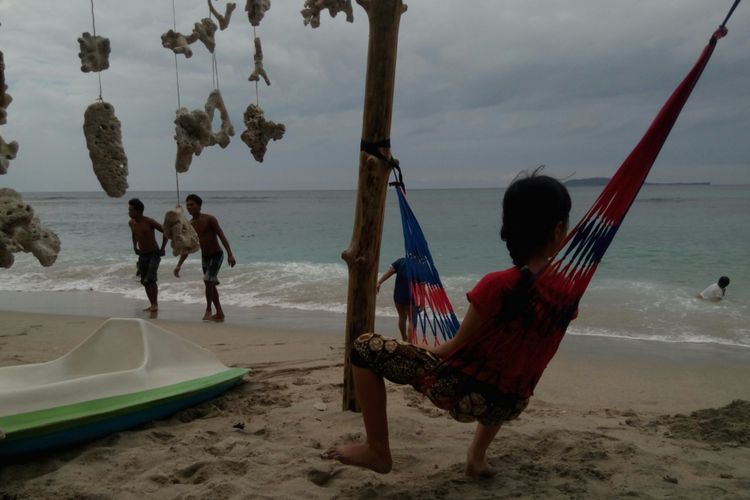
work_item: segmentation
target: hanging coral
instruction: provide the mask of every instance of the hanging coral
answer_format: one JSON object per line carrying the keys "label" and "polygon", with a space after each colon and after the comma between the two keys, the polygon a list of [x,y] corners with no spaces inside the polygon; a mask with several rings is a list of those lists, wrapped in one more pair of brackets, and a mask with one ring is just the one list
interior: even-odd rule
{"label": "hanging coral", "polygon": [[122,144],[121,125],[114,112],[114,107],[108,102],[97,102],[90,105],[85,112],[83,129],[89,154],[95,174],[105,192],[111,197],[120,197],[124,195],[128,187],[127,179],[128,171],[128,160]]}
{"label": "hanging coral", "polygon": [[[189,39],[180,33],[171,29],[161,35],[162,46],[171,50],[176,54],[183,54],[187,58],[192,57],[192,51],[189,46],[191,42],[187,40]],[[197,37],[193,40],[194,42]]]}
{"label": "hanging coral", "polygon": [[211,142],[211,122],[207,113],[203,110],[196,110],[190,111],[186,108],[182,107],[177,110],[175,122],[176,130],[175,139],[177,143],[177,152],[175,164],[176,171],[182,173],[187,172],[192,162],[193,155],[198,156],[200,155],[204,147],[209,146]]}
{"label": "hanging coral", "polygon": [[[210,93],[203,110],[196,110],[190,111],[185,107],[177,109],[175,122],[176,128],[175,139],[177,143],[177,151],[175,165],[177,172],[183,173],[188,171],[192,161],[193,155],[199,156],[205,147],[219,144],[223,149],[229,144],[230,138],[235,132],[219,90],[215,89]],[[215,110],[219,111],[221,122],[221,129],[216,134],[212,131],[211,126]]]}
{"label": "hanging coral", "polygon": [[0,125],[7,123],[7,107],[12,103],[12,98],[6,91],[8,87],[5,83],[4,71],[5,71],[4,57],[2,51],[0,51]]}
{"label": "hanging coral", "polygon": [[189,45],[199,40],[206,46],[210,53],[213,53],[215,48],[215,33],[219,27],[209,18],[204,18],[194,24],[194,28],[191,34],[186,36],[171,29],[161,35],[162,46],[171,50],[176,54],[183,54],[187,58],[192,57],[192,51]]}
{"label": "hanging coral", "polygon": [[78,55],[81,60],[81,71],[86,72],[97,72],[105,70],[109,68],[110,43],[110,39],[84,32],[78,40],[80,51]]}
{"label": "hanging coral", "polygon": [[7,173],[9,167],[10,161],[16,158],[18,152],[19,146],[16,141],[11,141],[10,143],[6,143],[0,135],[0,175]]}
{"label": "hanging coral", "polygon": [[301,12],[303,19],[304,26],[310,25],[313,29],[319,27],[320,23],[320,14],[323,9],[328,9],[329,13],[332,18],[337,16],[338,12],[344,12],[346,15],[346,20],[350,23],[354,21],[351,0],[305,0],[304,8]]}
{"label": "hanging coral", "polygon": [[223,31],[228,27],[231,17],[232,13],[236,7],[236,3],[227,3],[225,8],[225,12],[223,16],[214,8],[211,0],[207,0],[210,12],[216,18],[219,23],[219,28]]}
{"label": "hanging coral", "polygon": [[269,87],[271,83],[263,64],[263,54],[261,45],[261,41],[259,37],[255,37],[254,42],[255,47],[254,60],[254,70],[251,74],[248,79],[250,81],[258,81],[262,77],[266,83]]}
{"label": "hanging coral", "polygon": [[200,249],[199,239],[197,234],[191,223],[184,217],[181,207],[179,206],[166,212],[163,224],[164,234],[171,243],[172,253],[175,256],[193,253]]}
{"label": "hanging coral", "polygon": [[280,140],[283,136],[285,132],[285,126],[265,119],[263,110],[258,105],[250,104],[247,108],[244,114],[244,122],[246,126],[246,130],[241,134],[241,138],[250,148],[252,154],[256,161],[262,162],[267,149],[267,144],[271,139],[276,140]]}
{"label": "hanging coral", "polygon": [[258,27],[265,14],[265,12],[269,10],[271,6],[270,0],[247,0],[245,10],[247,12],[249,21],[252,26]]}
{"label": "hanging coral", "polygon": [[225,148],[230,142],[230,137],[234,136],[235,132],[221,94],[219,90],[215,89],[210,94],[205,105],[205,111],[209,119],[212,124],[215,111],[218,110],[220,116],[221,124],[219,132],[214,133],[211,129],[209,145],[214,145],[218,144],[221,148]]}
{"label": "hanging coral", "polygon": [[34,214],[33,208],[24,202],[20,194],[10,188],[1,188],[0,193],[0,267],[9,268],[15,263],[13,254],[20,251],[31,252],[43,266],[50,266],[55,262],[61,247],[59,238],[55,233],[42,227],[40,221]]}
{"label": "hanging coral", "polygon": [[[5,83],[4,70],[5,70],[3,53],[0,50],[0,125],[7,123],[7,107],[12,103],[12,97],[6,93],[7,87]],[[11,159],[15,159],[19,148],[18,144],[15,140],[7,144],[0,135],[0,175],[7,173]]]}
{"label": "hanging coral", "polygon": [[204,44],[211,54],[213,53],[215,48],[215,40],[214,35],[218,28],[218,26],[209,18],[203,18],[201,21],[194,24],[193,35]]}

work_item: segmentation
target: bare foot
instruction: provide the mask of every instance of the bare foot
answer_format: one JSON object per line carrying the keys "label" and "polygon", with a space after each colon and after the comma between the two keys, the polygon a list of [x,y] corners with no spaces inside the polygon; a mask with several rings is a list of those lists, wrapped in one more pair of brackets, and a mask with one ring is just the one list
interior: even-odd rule
{"label": "bare foot", "polygon": [[212,319],[212,315],[211,311],[206,311],[202,319],[204,321],[211,321]]}
{"label": "bare foot", "polygon": [[486,479],[494,477],[496,475],[497,471],[490,466],[486,460],[473,460],[469,459],[467,462],[465,472],[467,476],[476,479]]}
{"label": "bare foot", "polygon": [[149,313],[149,317],[152,319],[154,319],[158,317],[158,309],[154,310],[151,310]]}
{"label": "bare foot", "polygon": [[321,454],[322,459],[337,460],[344,464],[357,466],[367,468],[376,472],[383,474],[390,472],[392,467],[392,459],[389,451],[384,454],[376,451],[367,443],[351,443],[330,448]]}
{"label": "bare foot", "polygon": [[224,322],[224,318],[225,319],[223,314],[216,314],[212,316],[209,319],[215,322],[220,322],[218,323]]}
{"label": "bare foot", "polygon": [[157,312],[158,310],[158,306],[152,305],[148,307],[143,309],[143,311],[152,312]]}

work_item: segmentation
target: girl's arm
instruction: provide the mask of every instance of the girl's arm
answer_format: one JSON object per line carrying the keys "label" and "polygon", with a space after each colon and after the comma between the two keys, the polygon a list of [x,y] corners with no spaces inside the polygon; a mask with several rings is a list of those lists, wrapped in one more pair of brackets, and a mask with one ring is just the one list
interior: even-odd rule
{"label": "girl's arm", "polygon": [[465,316],[456,334],[452,339],[437,346],[432,347],[429,350],[442,358],[446,357],[451,353],[462,346],[472,343],[480,336],[485,328],[486,323],[472,305],[470,304]]}

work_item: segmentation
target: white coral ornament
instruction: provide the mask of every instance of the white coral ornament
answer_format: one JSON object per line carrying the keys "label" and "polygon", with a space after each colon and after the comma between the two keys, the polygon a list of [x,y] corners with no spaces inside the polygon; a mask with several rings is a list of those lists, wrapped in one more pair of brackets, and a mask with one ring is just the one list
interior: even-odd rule
{"label": "white coral ornament", "polygon": [[5,72],[4,56],[1,50],[0,53],[0,125],[7,123],[7,107],[12,103],[12,98],[6,91],[8,87],[5,83],[4,70]]}
{"label": "white coral ornament", "polygon": [[177,152],[175,164],[176,171],[182,173],[187,172],[192,161],[193,155],[199,156],[205,146],[209,146],[211,142],[211,122],[207,113],[203,110],[196,110],[190,111],[185,107],[177,109],[175,122],[176,128],[175,139],[177,143]]}
{"label": "white coral ornament", "polygon": [[271,6],[270,0],[247,0],[245,10],[247,12],[249,21],[251,25],[256,27],[259,26],[265,14],[265,12],[269,10]]}
{"label": "white coral ornament", "polygon": [[254,40],[255,49],[254,60],[254,69],[253,73],[249,76],[248,81],[258,81],[262,77],[268,86],[270,86],[270,80],[265,69],[263,65],[263,55],[260,38],[256,37]]}
{"label": "white coral ornament", "polygon": [[60,241],[55,233],[41,226],[40,220],[34,215],[33,208],[25,203],[20,195],[12,189],[2,188],[0,192],[0,267],[9,268],[14,264],[13,254],[20,251],[32,253],[43,266],[50,266],[55,262],[61,248]]}
{"label": "white coral ornament", "polygon": [[211,124],[213,121],[215,111],[218,110],[220,115],[221,125],[219,132],[215,133],[211,130],[210,133],[210,140],[209,145],[214,145],[218,144],[221,148],[225,148],[230,142],[230,137],[236,135],[221,94],[219,90],[215,89],[210,94],[205,105],[205,110]]}
{"label": "white coral ornament", "polygon": [[127,190],[128,160],[122,144],[121,125],[114,112],[114,107],[108,102],[97,102],[90,105],[85,112],[83,129],[89,154],[95,174],[105,192],[111,197],[122,197]]}
{"label": "white coral ornament", "polygon": [[244,122],[247,128],[241,135],[241,139],[250,147],[252,154],[256,161],[263,162],[264,156],[267,149],[267,144],[271,139],[278,140],[282,138],[285,132],[285,126],[265,119],[263,110],[258,105],[250,104],[247,108],[244,114]]}
{"label": "white coral ornament", "polygon": [[209,18],[203,18],[201,21],[194,24],[193,35],[204,44],[211,54],[215,49],[215,33],[219,27]]}
{"label": "white coral ornament", "polygon": [[109,39],[96,35],[92,35],[85,31],[78,40],[80,51],[78,55],[82,62],[81,71],[86,72],[99,72],[109,68],[110,43]]}
{"label": "white coral ornament", "polygon": [[192,57],[192,50],[189,46],[191,42],[182,34],[171,29],[161,35],[162,46],[171,50],[176,54],[182,54],[187,58]]}
{"label": "white coral ornament", "polygon": [[330,15],[333,19],[340,12],[346,13],[346,20],[350,23],[354,21],[351,0],[305,0],[304,8],[301,12],[303,18],[303,22],[306,27],[308,24],[313,28],[318,28],[320,24],[320,14],[323,9],[328,9]]}
{"label": "white coral ornament", "polygon": [[6,174],[9,168],[10,160],[15,159],[17,155],[19,147],[18,143],[15,141],[11,141],[10,143],[6,143],[0,135],[0,175]]}
{"label": "white coral ornament", "polygon": [[190,222],[184,216],[179,205],[175,209],[169,210],[165,215],[163,225],[164,233],[171,243],[172,251],[174,256],[182,255],[197,252],[200,247],[198,235]]}
{"label": "white coral ornament", "polygon": [[219,29],[223,31],[227,28],[231,19],[232,12],[236,9],[236,3],[227,3],[223,17],[214,7],[211,0],[207,0],[210,12],[216,18],[219,23]]}

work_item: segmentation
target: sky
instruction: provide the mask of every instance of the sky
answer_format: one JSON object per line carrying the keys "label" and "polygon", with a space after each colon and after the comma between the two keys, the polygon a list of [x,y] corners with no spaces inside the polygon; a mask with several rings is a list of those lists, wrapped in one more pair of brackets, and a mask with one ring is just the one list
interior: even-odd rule
{"label": "sky", "polygon": [[[729,10],[732,0],[546,0],[540,3],[517,0],[412,0],[401,17],[391,142],[409,188],[504,187],[519,171],[545,164],[547,173],[563,179],[611,175],[638,141],[662,104],[694,63],[709,38]],[[256,32],[263,42],[264,62],[272,86],[258,85],[258,99],[267,119],[287,126],[283,140],[269,143],[264,163],[256,162],[240,138],[244,109],[256,100],[256,85],[247,79],[253,68],[252,30],[240,0],[227,30],[216,33],[219,85],[237,133],[228,148],[208,147],[178,179],[182,191],[228,190],[356,189],[369,27],[364,9],[354,3],[354,23],[323,13],[317,30],[302,24],[303,0],[275,0]],[[0,49],[5,55],[7,89],[14,99],[0,137],[20,142],[19,152],[0,184],[21,191],[99,191],[82,131],[84,111],[100,95],[97,75],[80,71],[78,36],[92,31],[91,0],[0,0]],[[93,0],[97,34],[111,41],[110,68],[101,73],[103,99],[112,104],[122,125],[123,142],[129,161],[130,191],[175,189],[174,115],[178,102],[174,54],[161,46],[160,35],[173,27],[172,0]],[[728,24],[729,35],[722,40],[656,163],[648,181],[750,184],[750,5],[740,4]],[[199,41],[190,60],[178,55],[180,103],[190,109],[201,109],[213,87],[211,55]],[[176,31],[190,33],[193,24],[209,14],[205,0],[175,0]],[[223,13],[225,2],[214,2]]]}

